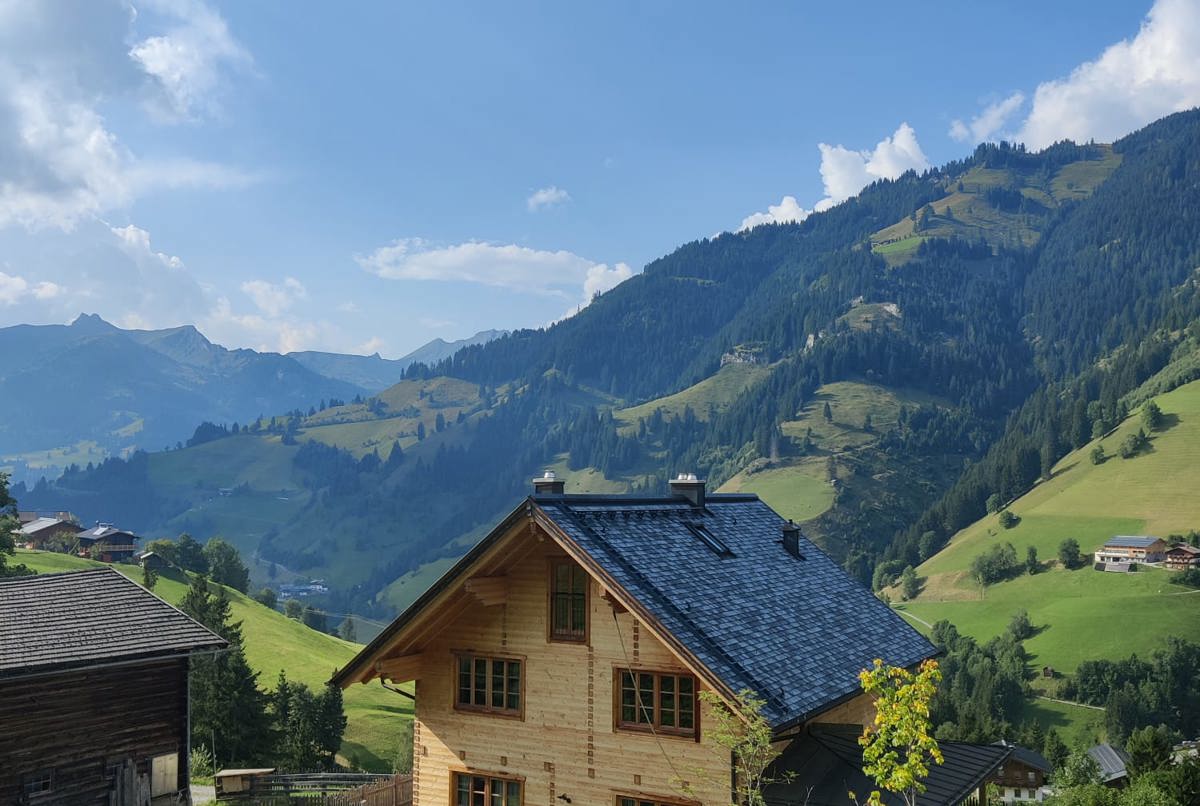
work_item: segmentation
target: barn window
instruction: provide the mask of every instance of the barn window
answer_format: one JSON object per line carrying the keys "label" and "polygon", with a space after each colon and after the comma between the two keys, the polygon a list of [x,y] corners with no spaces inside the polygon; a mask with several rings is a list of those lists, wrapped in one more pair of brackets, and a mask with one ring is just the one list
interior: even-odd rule
{"label": "barn window", "polygon": [[633,670],[619,670],[617,681],[619,688],[617,695],[618,704],[617,727],[627,730],[643,730],[692,737],[696,736],[696,679],[686,674],[659,673]]}
{"label": "barn window", "polygon": [[454,779],[455,806],[522,806],[522,782],[516,779],[487,775],[455,772]]}
{"label": "barn window", "polygon": [[470,710],[519,717],[522,713],[522,690],[523,678],[520,659],[500,658],[461,654],[457,656],[457,682],[455,708],[462,710]]}
{"label": "barn window", "polygon": [[587,599],[589,583],[588,576],[582,567],[569,560],[551,562],[550,571],[550,592],[549,597],[550,619],[549,639],[554,641],[587,642]]}
{"label": "barn window", "polygon": [[24,794],[27,798],[34,799],[53,792],[53,770],[43,770],[25,777],[22,784]]}

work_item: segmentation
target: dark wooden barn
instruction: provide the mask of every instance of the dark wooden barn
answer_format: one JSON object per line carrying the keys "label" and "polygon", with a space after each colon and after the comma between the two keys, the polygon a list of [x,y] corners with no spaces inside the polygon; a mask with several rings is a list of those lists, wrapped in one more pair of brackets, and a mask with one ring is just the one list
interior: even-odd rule
{"label": "dark wooden barn", "polygon": [[188,802],[188,664],[192,654],[223,650],[226,641],[113,569],[0,579],[0,804],[89,804],[121,806]]}

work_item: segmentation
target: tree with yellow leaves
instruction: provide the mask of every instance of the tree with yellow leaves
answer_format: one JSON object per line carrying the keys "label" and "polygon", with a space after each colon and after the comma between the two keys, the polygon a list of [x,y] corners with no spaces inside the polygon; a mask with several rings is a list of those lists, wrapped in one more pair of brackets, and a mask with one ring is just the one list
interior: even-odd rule
{"label": "tree with yellow leaves", "polygon": [[[943,764],[943,756],[931,731],[930,703],[942,678],[937,661],[925,660],[914,674],[904,668],[885,665],[880,659],[874,659],[873,668],[860,671],[859,678],[863,691],[875,697],[876,715],[871,725],[866,726],[859,742],[863,749],[863,770],[883,789],[900,796],[907,806],[915,806],[918,795],[927,789],[922,781],[929,772],[929,763]],[[865,802],[866,806],[883,806],[882,793],[877,789],[871,793]],[[858,803],[855,793],[850,792],[850,798]]]}

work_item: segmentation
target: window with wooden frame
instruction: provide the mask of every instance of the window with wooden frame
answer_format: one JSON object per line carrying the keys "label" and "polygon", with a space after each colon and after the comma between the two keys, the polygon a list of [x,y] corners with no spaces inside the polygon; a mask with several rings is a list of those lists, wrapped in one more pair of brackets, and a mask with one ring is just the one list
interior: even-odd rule
{"label": "window with wooden frame", "polygon": [[548,638],[553,641],[585,643],[588,637],[587,628],[588,596],[590,580],[583,568],[571,560],[564,559],[551,561],[550,566],[549,597],[549,623]]}
{"label": "window with wooden frame", "polygon": [[522,806],[522,782],[517,779],[501,777],[490,774],[482,774],[467,772],[455,772],[453,776],[452,789],[454,806]]}
{"label": "window with wooden frame", "polygon": [[49,798],[53,792],[54,777],[52,770],[44,770],[25,776],[22,782],[22,790],[25,797],[31,801],[39,801],[43,798]]}
{"label": "window with wooden frame", "polygon": [[521,716],[523,685],[522,663],[519,659],[480,656],[471,654],[458,654],[456,658],[457,680],[455,708],[509,716]]}
{"label": "window with wooden frame", "polygon": [[673,799],[665,800],[655,796],[633,795],[628,795],[618,794],[615,799],[615,806],[698,806],[697,802]]}
{"label": "window with wooden frame", "polygon": [[687,674],[662,673],[636,670],[618,669],[615,674],[616,698],[616,727],[623,730],[646,731],[693,738],[697,736],[697,687],[695,678]]}

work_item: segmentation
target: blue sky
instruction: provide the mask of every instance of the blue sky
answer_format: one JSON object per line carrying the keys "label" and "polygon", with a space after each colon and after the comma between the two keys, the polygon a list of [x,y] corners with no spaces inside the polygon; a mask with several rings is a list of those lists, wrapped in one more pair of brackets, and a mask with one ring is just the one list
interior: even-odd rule
{"label": "blue sky", "polygon": [[403,354],[435,336],[461,338],[481,329],[539,326],[560,318],[680,243],[767,220],[792,220],[851,196],[868,180],[961,157],[980,139],[1019,138],[1039,147],[1062,137],[1111,139],[1172,111],[1200,104],[1200,0],[1146,2],[780,4],[753,10],[715,3],[300,4],[289,2],[214,3],[197,0],[0,2],[0,324],[68,321],[84,310],[128,326],[161,327],[191,322],[227,346]]}

